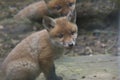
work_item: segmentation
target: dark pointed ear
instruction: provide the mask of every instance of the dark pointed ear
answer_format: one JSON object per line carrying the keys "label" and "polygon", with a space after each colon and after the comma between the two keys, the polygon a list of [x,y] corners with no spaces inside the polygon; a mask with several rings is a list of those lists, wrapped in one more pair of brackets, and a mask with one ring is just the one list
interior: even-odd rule
{"label": "dark pointed ear", "polygon": [[76,23],[76,10],[72,10],[74,11],[70,11],[67,15],[67,18],[70,22],[75,23]]}
{"label": "dark pointed ear", "polygon": [[46,29],[49,31],[52,27],[53,29],[55,25],[55,20],[53,18],[46,16],[44,16],[43,19],[42,23],[43,21],[43,25],[45,28]]}

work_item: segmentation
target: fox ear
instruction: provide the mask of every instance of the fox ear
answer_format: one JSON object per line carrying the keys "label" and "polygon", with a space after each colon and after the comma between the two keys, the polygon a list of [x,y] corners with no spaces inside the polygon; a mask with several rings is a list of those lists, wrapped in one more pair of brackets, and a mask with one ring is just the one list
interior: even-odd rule
{"label": "fox ear", "polygon": [[55,20],[53,18],[46,16],[44,16],[43,19],[42,23],[43,21],[43,25],[48,31],[52,28],[54,28],[55,24]]}
{"label": "fox ear", "polygon": [[74,11],[70,11],[67,15],[67,19],[71,22],[76,23],[76,10],[72,10]]}

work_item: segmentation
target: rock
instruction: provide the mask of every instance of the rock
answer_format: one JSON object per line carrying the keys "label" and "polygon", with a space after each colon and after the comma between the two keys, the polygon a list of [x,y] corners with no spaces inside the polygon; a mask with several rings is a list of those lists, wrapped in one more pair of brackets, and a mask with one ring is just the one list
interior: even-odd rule
{"label": "rock", "polygon": [[79,1],[78,0],[76,7],[78,17],[88,16],[92,16],[95,17],[93,16],[99,17],[109,15],[109,14],[117,9],[116,4],[116,3],[110,0],[94,0],[90,1],[90,0],[89,1],[87,0],[81,1],[83,0]]}
{"label": "rock", "polygon": [[78,0],[76,7],[77,13],[77,24],[81,27],[78,29],[83,28],[90,30],[97,29],[103,29],[109,26],[106,26],[112,22],[109,21],[115,21],[115,17],[116,19],[117,17],[116,15],[118,10],[117,3],[115,1],[109,0]]}

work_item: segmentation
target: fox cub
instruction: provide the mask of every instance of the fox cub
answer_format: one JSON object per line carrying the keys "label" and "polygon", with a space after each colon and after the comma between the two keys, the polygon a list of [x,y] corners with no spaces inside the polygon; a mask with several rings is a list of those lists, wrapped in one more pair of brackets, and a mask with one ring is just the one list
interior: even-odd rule
{"label": "fox cub", "polygon": [[27,18],[34,21],[39,21],[37,22],[41,21],[41,18],[46,15],[51,16],[49,15],[53,16],[51,15],[55,16],[55,15],[59,17],[59,16],[63,16],[66,15],[71,11],[75,9],[75,6],[76,0],[43,0],[36,2],[32,4],[31,4],[23,9],[14,16],[16,20],[17,19],[22,19]]}
{"label": "fox cub", "polygon": [[61,17],[55,19],[48,17],[44,17],[43,22],[43,26],[44,24],[45,29],[34,33],[23,40],[10,52],[4,61],[2,65],[3,71],[5,74],[5,76],[6,80],[35,80],[38,75],[42,72],[43,72],[46,79],[47,80],[62,80],[62,77],[56,75],[54,63],[54,59],[57,55],[61,55],[62,51],[63,53],[64,48],[71,49],[75,44],[77,36],[77,26],[75,22],[76,22],[76,16],[74,11],[70,12],[69,12],[67,16]]}

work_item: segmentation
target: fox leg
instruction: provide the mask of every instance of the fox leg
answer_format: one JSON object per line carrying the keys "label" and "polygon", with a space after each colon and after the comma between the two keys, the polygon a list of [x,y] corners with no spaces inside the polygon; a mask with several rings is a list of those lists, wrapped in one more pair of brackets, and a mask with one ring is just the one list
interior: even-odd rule
{"label": "fox leg", "polygon": [[41,65],[42,69],[41,67],[43,73],[44,73],[46,80],[63,80],[62,77],[56,75],[55,66],[53,62],[54,61],[49,61],[51,60],[47,61],[43,61]]}
{"label": "fox leg", "polygon": [[8,65],[6,72],[6,79],[4,80],[35,80],[35,78],[39,75],[40,71],[40,68],[39,70],[38,65],[35,65],[37,64],[30,61],[26,61],[22,60],[24,61],[21,60],[19,61],[14,61]]}
{"label": "fox leg", "polygon": [[62,80],[62,77],[56,75],[55,66],[53,65],[50,70],[48,77],[47,75],[47,80]]}

